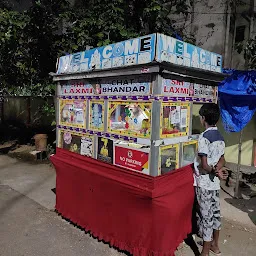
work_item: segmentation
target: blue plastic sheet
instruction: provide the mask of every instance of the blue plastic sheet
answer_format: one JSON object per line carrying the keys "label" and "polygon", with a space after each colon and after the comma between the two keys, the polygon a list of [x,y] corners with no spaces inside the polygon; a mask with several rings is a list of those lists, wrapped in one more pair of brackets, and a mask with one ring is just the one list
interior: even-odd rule
{"label": "blue plastic sheet", "polygon": [[231,74],[220,84],[219,89],[219,99],[221,111],[221,115],[225,130],[229,132],[238,132],[242,130],[254,116],[256,109],[256,71],[243,71],[229,70],[223,72]]}

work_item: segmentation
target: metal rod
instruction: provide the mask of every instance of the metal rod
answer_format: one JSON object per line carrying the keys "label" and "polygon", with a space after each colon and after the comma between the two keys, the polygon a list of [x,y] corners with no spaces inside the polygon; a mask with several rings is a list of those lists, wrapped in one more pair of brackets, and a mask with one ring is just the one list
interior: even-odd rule
{"label": "metal rod", "polygon": [[236,183],[234,197],[238,199],[241,198],[241,193],[239,184],[240,180],[240,176],[241,162],[242,145],[242,136],[243,132],[241,129],[239,136],[238,153],[238,161],[236,177]]}

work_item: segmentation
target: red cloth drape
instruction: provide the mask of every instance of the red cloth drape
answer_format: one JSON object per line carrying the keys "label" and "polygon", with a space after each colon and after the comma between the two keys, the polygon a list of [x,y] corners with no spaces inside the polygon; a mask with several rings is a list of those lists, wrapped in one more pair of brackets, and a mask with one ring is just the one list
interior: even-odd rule
{"label": "red cloth drape", "polygon": [[64,217],[84,228],[97,238],[109,243],[121,250],[125,250],[131,253],[135,256],[146,256],[150,255],[159,256],[173,256],[177,247],[183,240],[191,230],[191,219],[194,196],[192,168],[188,166],[181,169],[159,177],[153,177],[127,170],[105,163],[60,149],[57,149],[57,153],[51,159],[56,169],[57,176],[56,185],[56,210]]}

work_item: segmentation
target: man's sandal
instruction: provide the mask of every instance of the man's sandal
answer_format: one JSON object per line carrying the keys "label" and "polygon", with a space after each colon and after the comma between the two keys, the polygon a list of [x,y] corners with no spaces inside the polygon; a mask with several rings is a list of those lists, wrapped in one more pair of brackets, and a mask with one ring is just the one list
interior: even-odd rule
{"label": "man's sandal", "polygon": [[[215,252],[211,249],[210,248],[210,253],[216,256],[221,256],[221,252],[217,253]],[[201,247],[203,247],[203,241],[198,241],[197,244]]]}

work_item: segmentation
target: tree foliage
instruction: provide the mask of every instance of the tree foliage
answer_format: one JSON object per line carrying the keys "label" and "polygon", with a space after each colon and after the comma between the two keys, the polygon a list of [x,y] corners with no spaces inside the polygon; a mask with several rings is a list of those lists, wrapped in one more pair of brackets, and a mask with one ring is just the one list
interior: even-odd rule
{"label": "tree foliage", "polygon": [[256,38],[255,38],[247,41],[243,50],[244,52],[244,57],[247,63],[248,68],[251,69],[256,69]]}
{"label": "tree foliage", "polygon": [[[84,50],[87,45],[95,47],[147,34],[159,32],[169,35],[174,35],[175,14],[183,14],[186,18],[190,7],[187,0],[82,0],[77,0],[74,6],[70,6],[69,2],[65,0],[33,0],[32,5],[30,9],[21,13],[16,12],[5,9],[1,5],[0,14],[0,84],[2,88],[6,88],[14,94],[22,94],[41,95],[50,94],[53,88],[51,80],[48,74],[56,69],[56,63],[57,57],[67,53]],[[177,31],[183,36],[182,31]]]}
{"label": "tree foliage", "polygon": [[[68,25],[62,44],[64,52],[69,52],[75,50],[83,50],[86,44],[96,47],[142,35],[158,32],[169,35],[173,35],[175,31],[174,27],[175,21],[172,15],[182,13],[187,16],[190,7],[187,0],[111,0],[80,0],[74,7],[75,12],[72,10],[64,15]],[[182,31],[178,32],[182,35]]]}
{"label": "tree foliage", "polygon": [[59,29],[58,23],[59,23],[58,17],[61,13],[61,10],[65,11],[63,3],[64,1],[59,0],[57,1],[51,1],[50,6],[48,1],[35,1],[32,7],[28,10],[21,13],[4,9],[0,9],[0,38],[1,42],[0,47],[0,82],[2,88],[7,88],[15,94],[30,94],[41,95],[45,91],[43,87],[47,87],[46,90],[48,94],[51,90],[49,86],[50,82],[48,73],[54,70],[55,66],[58,49],[53,47],[53,44],[58,41],[60,36],[57,33]]}

